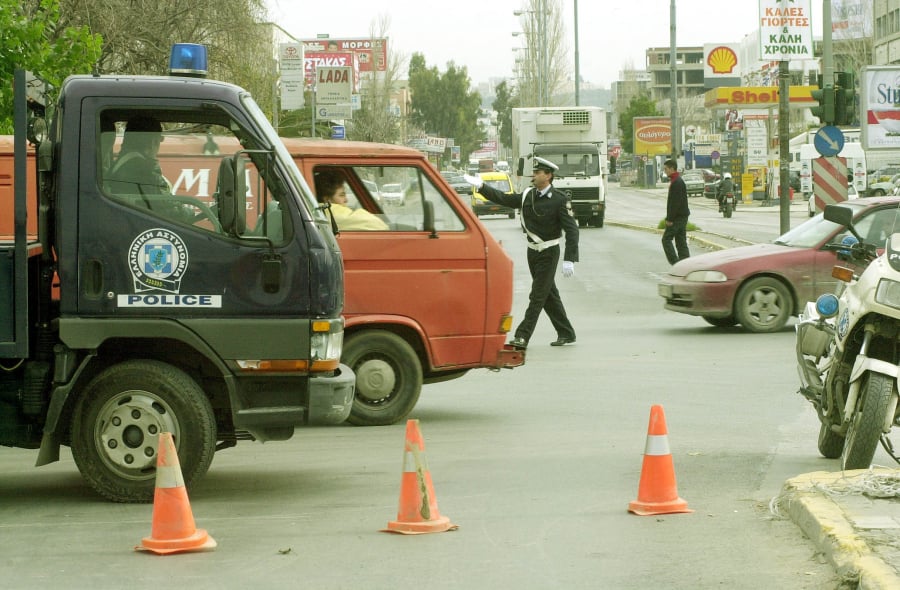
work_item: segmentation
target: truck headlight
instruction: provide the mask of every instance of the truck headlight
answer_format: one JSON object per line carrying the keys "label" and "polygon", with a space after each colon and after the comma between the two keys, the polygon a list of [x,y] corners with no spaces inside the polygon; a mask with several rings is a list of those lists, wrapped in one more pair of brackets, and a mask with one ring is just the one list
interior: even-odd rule
{"label": "truck headlight", "polygon": [[728,277],[723,273],[719,271],[709,270],[704,270],[702,271],[694,271],[689,273],[685,276],[685,280],[691,282],[703,282],[707,283],[726,282]]}

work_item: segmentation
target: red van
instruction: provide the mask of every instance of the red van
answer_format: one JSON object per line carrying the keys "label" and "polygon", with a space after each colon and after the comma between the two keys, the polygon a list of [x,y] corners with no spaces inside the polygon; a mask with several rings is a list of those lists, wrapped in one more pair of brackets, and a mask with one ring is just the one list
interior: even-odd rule
{"label": "red van", "polygon": [[377,425],[393,423],[405,417],[415,405],[422,385],[460,377],[472,368],[509,369],[524,364],[524,352],[504,345],[512,325],[513,261],[453,189],[419,150],[393,145],[331,140],[283,139],[308,184],[314,185],[315,173],[326,170],[343,176],[351,206],[364,209],[384,220],[387,229],[379,231],[340,231],[338,238],[345,264],[345,339],[341,360],[357,374],[356,398],[349,421],[355,424]]}

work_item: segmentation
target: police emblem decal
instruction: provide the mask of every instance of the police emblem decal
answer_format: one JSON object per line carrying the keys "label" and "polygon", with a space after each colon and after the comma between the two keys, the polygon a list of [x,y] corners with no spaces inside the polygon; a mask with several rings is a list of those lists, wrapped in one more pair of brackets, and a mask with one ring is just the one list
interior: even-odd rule
{"label": "police emblem decal", "polygon": [[129,249],[129,267],[134,280],[134,288],[136,293],[156,291],[178,294],[181,286],[181,281],[187,269],[189,260],[187,248],[180,236],[166,229],[156,228],[142,233],[135,238]]}
{"label": "police emblem decal", "polygon": [[838,335],[839,339],[843,340],[847,333],[849,326],[849,313],[848,309],[845,309],[838,320],[837,327]]}

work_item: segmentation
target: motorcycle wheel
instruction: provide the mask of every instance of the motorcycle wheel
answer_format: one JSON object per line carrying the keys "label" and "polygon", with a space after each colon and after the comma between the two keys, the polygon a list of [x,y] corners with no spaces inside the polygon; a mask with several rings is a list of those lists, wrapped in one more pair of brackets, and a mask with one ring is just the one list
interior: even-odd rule
{"label": "motorcycle wheel", "polygon": [[818,450],[824,458],[834,459],[841,457],[845,446],[846,438],[833,431],[830,423],[821,423],[818,439]]}
{"label": "motorcycle wheel", "polygon": [[732,206],[731,204],[726,202],[724,206],[723,213],[724,217],[727,218],[731,218],[732,216]]}
{"label": "motorcycle wheel", "polygon": [[882,434],[882,427],[885,422],[886,413],[890,410],[894,380],[884,375],[870,371],[866,375],[860,387],[859,396],[855,410],[850,422],[842,455],[842,470],[867,469],[871,464],[879,440]]}

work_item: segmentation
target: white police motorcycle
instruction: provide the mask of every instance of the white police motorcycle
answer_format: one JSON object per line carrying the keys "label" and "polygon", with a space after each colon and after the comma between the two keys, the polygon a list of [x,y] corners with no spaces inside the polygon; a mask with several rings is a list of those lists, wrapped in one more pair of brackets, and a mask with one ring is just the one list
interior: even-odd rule
{"label": "white police motorcycle", "polygon": [[876,249],[883,245],[865,243],[852,224],[853,213],[849,208],[829,205],[825,210],[825,219],[846,227],[852,235],[845,237],[837,257],[864,268],[860,274],[842,266],[834,266],[833,276],[839,280],[836,292],[822,295],[814,302],[808,302],[796,327],[796,348],[801,385],[799,392],[814,405],[821,423],[818,442],[819,453],[828,458],[841,458],[843,469],[861,469],[870,467],[879,441],[893,458],[899,462],[888,435],[898,416],[898,377],[900,373],[900,232],[888,237],[883,256],[878,256]]}

